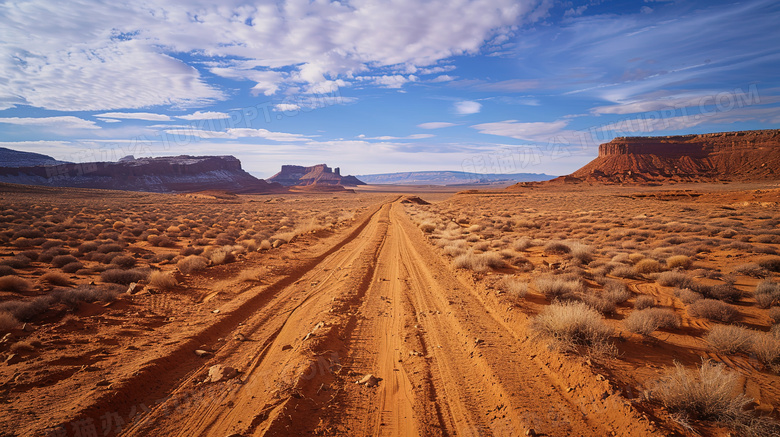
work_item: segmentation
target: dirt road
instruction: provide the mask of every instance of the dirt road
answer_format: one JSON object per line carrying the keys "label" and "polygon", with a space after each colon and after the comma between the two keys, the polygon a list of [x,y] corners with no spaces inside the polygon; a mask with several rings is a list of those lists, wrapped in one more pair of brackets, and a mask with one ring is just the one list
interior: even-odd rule
{"label": "dirt road", "polygon": [[[607,408],[599,385],[568,387],[568,380],[552,370],[540,347],[528,339],[524,325],[509,322],[476,288],[457,276],[409,219],[400,202],[386,203],[352,230],[339,244],[277,283],[257,287],[257,297],[231,312],[220,326],[212,328],[210,337],[221,337],[220,346],[206,360],[188,355],[169,357],[168,365],[153,369],[117,388],[114,399],[122,399],[122,405],[148,404],[150,411],[121,430],[121,435],[135,436],[378,435],[506,436],[525,435],[531,428],[538,435],[651,435],[647,423],[635,423],[634,413]],[[204,382],[211,366],[218,364],[238,369],[238,376],[217,382]]]}

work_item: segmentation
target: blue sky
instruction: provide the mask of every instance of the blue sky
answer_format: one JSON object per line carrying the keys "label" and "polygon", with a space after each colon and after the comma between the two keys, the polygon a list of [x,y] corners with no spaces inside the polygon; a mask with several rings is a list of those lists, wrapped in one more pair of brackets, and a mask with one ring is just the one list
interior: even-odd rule
{"label": "blue sky", "polygon": [[0,4],[0,145],[76,162],[115,160],[123,156],[216,155],[231,154],[241,159],[245,169],[263,178],[274,174],[283,163],[309,165],[325,162],[351,174],[433,170],[462,170],[480,173],[511,172],[569,174],[596,156],[598,144],[623,135],[668,135],[780,127],[780,4],[772,1],[717,2],[713,1],[576,2],[504,0],[219,1],[102,1],[11,0]]}

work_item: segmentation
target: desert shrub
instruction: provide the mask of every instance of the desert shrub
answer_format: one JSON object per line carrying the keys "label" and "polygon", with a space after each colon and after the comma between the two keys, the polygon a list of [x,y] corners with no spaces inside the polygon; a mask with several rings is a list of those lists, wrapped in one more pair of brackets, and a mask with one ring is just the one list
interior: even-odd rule
{"label": "desert shrub", "polygon": [[693,282],[692,278],[686,274],[681,272],[670,271],[660,273],[656,278],[656,282],[660,285],[665,286],[672,286],[682,288],[690,288]]}
{"label": "desert shrub", "polygon": [[229,248],[220,248],[211,252],[208,256],[210,260],[213,265],[219,265],[227,263],[232,262],[235,258],[233,254]]}
{"label": "desert shrub", "polygon": [[656,330],[660,328],[675,328],[679,327],[681,322],[679,316],[669,309],[663,308],[648,308],[634,311],[623,321],[627,330],[631,332],[643,335],[649,335]]}
{"label": "desert shrub", "polygon": [[101,281],[108,283],[112,283],[125,285],[129,285],[130,283],[137,282],[147,277],[147,273],[137,269],[126,270],[120,269],[110,269],[101,273]]}
{"label": "desert shrub", "polygon": [[60,247],[64,245],[64,241],[60,240],[48,240],[46,241],[40,245],[41,249],[45,249],[43,250],[49,249],[53,247]]}
{"label": "desert shrub", "polygon": [[518,302],[522,300],[526,295],[528,291],[528,283],[526,282],[520,281],[510,276],[505,276],[502,280],[499,285],[502,291],[506,293],[513,302]]}
{"label": "desert shrub", "polygon": [[119,294],[124,291],[122,287],[108,286],[81,285],[74,289],[58,289],[53,292],[53,296],[56,301],[76,309],[81,302],[92,302],[97,301],[110,302],[116,299]]}
{"label": "desert shrub", "polygon": [[120,255],[112,258],[110,262],[120,268],[127,269],[131,268],[135,266],[137,261],[133,256],[127,255]]}
{"label": "desert shrub", "polygon": [[614,302],[603,296],[598,295],[594,294],[585,294],[580,298],[582,302],[597,311],[601,314],[610,314],[614,312],[616,308],[616,306]]}
{"label": "desert shrub", "polygon": [[674,290],[674,295],[679,298],[682,302],[686,304],[690,304],[704,298],[701,294],[686,288],[682,289],[678,288]]}
{"label": "desert shrub", "polygon": [[639,273],[643,274],[648,273],[654,273],[659,272],[663,269],[661,265],[657,260],[646,258],[639,261],[634,265],[634,269]]}
{"label": "desert shrub", "polygon": [[160,263],[166,261],[172,261],[177,256],[173,253],[157,253],[152,257],[150,261],[153,263]]}
{"label": "desert shrub", "polygon": [[207,267],[209,263],[207,259],[201,256],[197,255],[191,255],[184,258],[177,263],[177,267],[179,271],[185,274],[189,274],[195,271],[203,269]]}
{"label": "desert shrub", "polygon": [[40,277],[40,281],[43,282],[48,283],[52,285],[65,286],[71,285],[72,283],[69,278],[65,275],[57,272],[47,272]]}
{"label": "desert shrub", "polygon": [[548,243],[544,247],[544,252],[550,254],[566,254],[571,252],[571,248],[566,243],[559,241],[553,241]]}
{"label": "desert shrub", "polygon": [[666,261],[667,267],[672,269],[677,268],[687,269],[691,266],[692,262],[689,256],[683,255],[676,255],[669,257]]}
{"label": "desert shrub", "polygon": [[584,292],[584,286],[580,280],[568,280],[560,277],[552,276],[544,276],[536,279],[535,284],[537,290],[550,300],[559,299],[572,299],[578,294]]}
{"label": "desert shrub", "polygon": [[734,286],[733,283],[727,282],[728,283],[711,285],[699,283],[693,283],[689,286],[693,291],[697,292],[708,298],[733,302],[738,300],[743,293]]}
{"label": "desert shrub", "polygon": [[754,356],[771,370],[776,373],[780,373],[780,340],[774,334],[756,331],[752,338],[750,350],[751,355]]}
{"label": "desert shrub", "polygon": [[488,252],[481,254],[476,254],[471,251],[457,257],[453,261],[453,266],[456,268],[471,270],[477,272],[485,271],[489,268],[496,268],[503,267],[505,263],[497,252]]}
{"label": "desert shrub", "polygon": [[188,247],[183,247],[180,251],[180,255],[185,256],[195,255],[199,255],[203,253],[204,249],[202,248],[198,248],[191,246],[186,246]]}
{"label": "desert shrub", "polygon": [[524,251],[528,249],[528,248],[532,246],[532,243],[530,239],[526,237],[522,237],[512,243],[511,248],[516,251]]}
{"label": "desert shrub", "polygon": [[479,255],[483,258],[486,265],[491,268],[501,268],[506,265],[502,258],[500,254],[496,252],[486,252],[486,253]]}
{"label": "desert shrub", "polygon": [[728,325],[714,325],[704,338],[707,343],[715,350],[722,353],[748,352],[751,347],[754,332],[744,327]]}
{"label": "desert shrub", "polygon": [[75,273],[84,268],[83,264],[79,262],[74,262],[65,265],[60,269],[65,273]]}
{"label": "desert shrub", "polygon": [[554,303],[548,306],[538,315],[533,319],[532,328],[544,337],[552,340],[554,345],[559,347],[563,350],[573,350],[580,346],[603,348],[607,346],[613,330],[604,322],[602,316],[596,311],[582,302],[565,302],[563,303]]}
{"label": "desert shrub", "polygon": [[656,304],[656,299],[652,296],[646,295],[642,295],[637,297],[634,304],[634,310],[640,310],[654,307]]}
{"label": "desert shrub", "polygon": [[774,325],[780,323],[780,307],[773,307],[769,309],[768,314]]}
{"label": "desert shrub", "polygon": [[5,265],[15,269],[21,269],[29,267],[31,260],[25,256],[19,255],[14,256],[14,257],[0,261],[0,265]]}
{"label": "desert shrub", "polygon": [[168,247],[174,244],[170,237],[166,235],[158,235],[152,234],[147,237],[147,241],[154,246],[159,247]]}
{"label": "desert shrub", "polygon": [[53,258],[50,264],[54,267],[60,268],[67,264],[74,262],[78,262],[77,258],[71,255],[58,255]]}
{"label": "desert shrub", "polygon": [[638,275],[638,273],[633,266],[623,265],[618,265],[613,268],[610,273],[616,277],[627,278],[636,278]]}
{"label": "desert shrub", "polygon": [[266,240],[262,240],[259,246],[258,250],[264,250],[262,251],[268,250],[272,248],[270,241]]}
{"label": "desert shrub", "polygon": [[607,280],[604,284],[602,295],[602,297],[606,299],[614,304],[620,304],[625,302],[631,297],[631,293],[628,290],[624,283],[616,280]]}
{"label": "desert shrub", "polygon": [[167,290],[173,288],[178,285],[178,283],[172,272],[164,272],[157,270],[150,272],[148,279],[150,285],[160,289]]}
{"label": "desert shrub", "polygon": [[581,264],[586,265],[593,261],[593,249],[589,246],[582,243],[574,242],[568,244],[570,250],[570,254],[573,260]]}
{"label": "desert shrub", "polygon": [[0,277],[17,274],[16,273],[16,272],[11,266],[5,265],[0,265]]}
{"label": "desert shrub", "polygon": [[771,274],[767,270],[756,263],[746,263],[735,267],[733,272],[736,273],[757,278],[764,278],[769,276]]}
{"label": "desert shrub", "polygon": [[121,252],[122,248],[119,244],[113,243],[105,243],[99,245],[96,251],[100,253],[102,253]]}
{"label": "desert shrub", "polygon": [[652,385],[652,398],[661,402],[671,412],[685,414],[695,419],[713,419],[717,420],[732,419],[745,415],[746,405],[752,401],[741,393],[740,377],[738,373],[729,371],[722,363],[716,364],[710,361],[704,361],[699,369],[687,369],[679,363],[675,363],[675,368],[670,370],[658,381]]}
{"label": "desert shrub", "polygon": [[688,314],[694,317],[699,317],[728,323],[735,319],[738,315],[738,311],[732,306],[718,300],[712,299],[701,299],[694,302],[687,307]]}
{"label": "desert shrub", "polygon": [[30,289],[30,285],[28,281],[18,276],[14,275],[10,275],[6,276],[0,277],[0,291],[4,291],[21,292]]}
{"label": "desert shrub", "polygon": [[434,231],[436,228],[436,224],[430,221],[425,221],[421,223],[420,223],[419,227],[422,231],[426,233],[430,233]]}
{"label": "desert shrub", "polygon": [[20,322],[10,313],[3,310],[0,314],[0,333],[7,332],[17,327]]}

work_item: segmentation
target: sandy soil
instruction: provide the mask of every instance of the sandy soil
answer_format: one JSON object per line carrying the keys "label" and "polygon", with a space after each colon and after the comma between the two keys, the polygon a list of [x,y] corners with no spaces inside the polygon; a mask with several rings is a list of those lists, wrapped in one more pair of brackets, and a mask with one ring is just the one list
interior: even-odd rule
{"label": "sandy soil", "polygon": [[[682,422],[646,394],[647,386],[676,360],[692,368],[704,357],[722,362],[742,375],[744,391],[756,400],[751,407],[767,417],[777,417],[780,378],[751,356],[714,352],[702,338],[716,322],[691,316],[671,287],[658,285],[653,272],[620,278],[603,267],[610,263],[638,268],[638,260],[686,253],[694,263],[685,270],[696,282],[719,285],[727,274],[744,295],[732,304],[740,314],[735,323],[766,331],[772,324],[767,309],[758,307],[752,294],[759,280],[736,268],[766,256],[777,247],[778,206],[767,186],[698,186],[669,189],[612,187],[601,191],[569,187],[475,194],[416,193],[432,205],[384,192],[296,195],[280,197],[242,196],[232,200],[210,196],[185,197],[114,194],[112,223],[128,211],[168,202],[171,214],[225,209],[223,231],[252,227],[252,235],[236,232],[235,242],[283,233],[319,214],[323,219],[278,248],[236,251],[236,260],[185,275],[177,272],[178,286],[164,291],[147,285],[140,293],[124,293],[114,300],[54,306],[36,318],[9,330],[0,348],[5,364],[0,364],[1,431],[5,435],[249,436],[254,435],[500,435],[726,435],[730,429],[708,420]],[[618,353],[562,352],[533,331],[534,318],[552,303],[533,283],[538,276],[575,274],[595,294],[604,278],[624,282],[632,296],[603,318],[615,330],[610,340]],[[629,332],[622,324],[641,295],[654,296],[657,305],[680,314],[681,326],[642,336]],[[2,194],[4,211],[44,204],[44,211],[4,223],[42,220],[54,208],[80,210],[93,193],[63,201],[61,193],[33,191]],[[174,233],[174,247],[159,247],[128,237],[124,251],[178,252],[209,232],[207,220],[189,225],[193,236]],[[54,268],[35,261],[15,273],[37,285],[26,291],[3,291],[3,301],[29,300],[53,291],[35,279]],[[452,259],[465,253],[482,254],[501,253],[508,262],[485,269],[458,268]],[[576,241],[589,247],[590,261],[576,264],[570,254],[550,254],[544,247],[550,241]],[[528,295],[511,300],[500,284],[508,277],[529,283]],[[72,287],[100,281],[100,274],[82,271],[71,276]],[[149,268],[176,272],[176,260],[149,260]],[[21,250],[12,234],[6,234],[4,259]],[[253,226],[270,210],[277,212],[263,227]],[[80,243],[63,237],[64,247],[78,248]],[[521,249],[511,248],[522,237],[531,241]],[[347,213],[348,220],[332,220],[328,217]]]}

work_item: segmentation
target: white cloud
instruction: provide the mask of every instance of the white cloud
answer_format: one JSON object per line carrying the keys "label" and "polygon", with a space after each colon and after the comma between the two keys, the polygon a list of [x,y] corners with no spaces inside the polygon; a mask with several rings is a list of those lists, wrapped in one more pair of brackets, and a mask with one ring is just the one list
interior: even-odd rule
{"label": "white cloud", "polygon": [[505,120],[507,121],[478,124],[470,127],[478,130],[480,133],[494,135],[509,137],[524,140],[545,142],[554,137],[564,134],[563,130],[568,124],[568,120],[559,120],[552,122],[520,122],[516,120]]}
{"label": "white cloud", "polygon": [[162,114],[142,112],[133,112],[129,113],[117,112],[113,112],[111,113],[96,114],[95,117],[103,118],[124,119],[142,120],[151,121],[170,121],[171,119],[169,116]]}
{"label": "white cloud", "polygon": [[22,117],[23,118],[18,117],[0,118],[0,123],[19,125],[23,125],[42,126],[54,128],[77,129],[100,129],[94,121],[86,120],[73,116],[58,116],[56,117],[42,117],[38,118]]}
{"label": "white cloud", "polygon": [[457,79],[453,76],[447,75],[441,75],[429,81],[434,83],[445,82],[451,81]]}
{"label": "white cloud", "polygon": [[276,111],[284,112],[288,112],[297,111],[301,109],[300,105],[296,104],[284,103],[280,103],[282,104],[278,104],[274,107]]}
{"label": "white cloud", "polygon": [[454,108],[457,114],[465,115],[479,113],[482,105],[480,103],[473,101],[461,101],[456,103],[455,104]]}
{"label": "white cloud", "polygon": [[106,118],[99,118],[100,121],[107,123],[117,123],[121,122],[121,120]]}
{"label": "white cloud", "polygon": [[261,138],[279,142],[293,142],[307,140],[311,138],[305,135],[280,132],[275,132],[264,129],[240,128],[231,128],[224,131],[217,131],[203,130],[195,128],[178,128],[174,129],[165,130],[166,134],[181,136],[191,136],[201,138],[215,138],[227,139],[250,138]]}
{"label": "white cloud", "polygon": [[191,114],[180,116],[175,117],[177,118],[187,120],[207,120],[226,119],[230,118],[230,115],[226,113],[206,111],[206,112],[197,111]]}
{"label": "white cloud", "polygon": [[[227,2],[217,6],[182,0],[152,0],[145,2],[110,2],[83,0],[78,5],[54,0],[24,0],[0,3],[0,27],[5,31],[0,46],[0,106],[25,105],[60,110],[105,110],[166,105],[188,108],[227,98],[220,89],[204,80],[197,68],[204,66],[213,74],[233,79],[255,81],[253,92],[271,95],[283,89],[299,87],[304,92],[319,84],[341,85],[366,71],[406,65],[409,72],[418,68],[445,69],[438,62],[456,55],[477,53],[486,42],[514,26],[542,18],[551,4],[541,0],[465,0],[455,3],[445,0],[434,0],[421,3],[415,0],[342,2]],[[398,78],[389,77],[377,80],[381,86],[398,86]],[[221,60],[208,66],[208,57]],[[190,53],[198,56],[198,62],[189,60]]]}
{"label": "white cloud", "polygon": [[455,126],[458,124],[446,122],[428,122],[426,123],[418,124],[417,127],[425,129],[438,129],[448,127]]}
{"label": "white cloud", "polygon": [[418,80],[417,76],[413,75],[406,76],[400,75],[385,75],[381,76],[362,76],[357,79],[364,80],[370,80],[375,84],[384,87],[389,88],[393,88],[397,89],[402,87],[405,83],[413,82]]}
{"label": "white cloud", "polygon": [[366,138],[363,135],[358,137],[368,139],[375,140],[381,140],[385,141],[390,140],[408,140],[423,139],[435,137],[435,135],[431,134],[413,134],[405,137],[385,136],[374,137]]}

